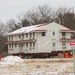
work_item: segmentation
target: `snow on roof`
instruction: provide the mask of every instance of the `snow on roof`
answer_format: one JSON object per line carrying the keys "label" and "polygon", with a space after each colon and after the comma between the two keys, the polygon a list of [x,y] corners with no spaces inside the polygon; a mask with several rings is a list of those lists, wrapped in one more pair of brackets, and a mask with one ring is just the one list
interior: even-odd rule
{"label": "snow on roof", "polygon": [[49,23],[43,23],[45,24],[40,24],[31,26],[23,27],[10,33],[8,34],[10,35],[20,33],[27,33],[34,30],[37,30],[43,26],[47,25]]}
{"label": "snow on roof", "polygon": [[[29,33],[29,32],[38,30],[43,27],[43,26],[48,25],[49,23],[45,23],[43,24],[33,25],[31,26],[23,27],[14,31],[8,34],[10,35],[23,33]],[[65,29],[66,30],[70,30],[70,29],[61,25],[61,27],[59,26],[60,28],[60,30]],[[56,25],[60,25],[60,24],[53,22],[49,25]]]}

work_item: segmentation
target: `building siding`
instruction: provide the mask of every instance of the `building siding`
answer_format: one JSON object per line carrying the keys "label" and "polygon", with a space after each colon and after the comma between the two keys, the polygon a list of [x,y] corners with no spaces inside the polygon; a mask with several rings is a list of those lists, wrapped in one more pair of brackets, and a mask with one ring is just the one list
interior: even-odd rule
{"label": "building siding", "polygon": [[[64,37],[62,37],[62,32],[59,31],[62,30],[69,30],[69,29],[65,27],[53,22],[54,23],[51,23],[47,25],[43,26],[43,24],[41,28],[39,25],[39,30],[37,29],[36,33],[34,30],[29,32],[27,32],[20,34],[22,33],[18,34],[20,33],[16,34],[12,35],[13,34],[10,35],[8,36],[8,42],[12,41],[16,41],[27,40],[34,40],[34,42],[32,41],[32,42],[23,42],[23,47],[21,43],[16,43],[17,46],[15,48],[15,43],[13,43],[13,48],[10,48],[8,43],[8,53],[20,53],[20,49],[22,49],[22,52],[25,53],[42,53],[54,51],[69,50],[71,50],[70,41],[72,40],[60,40]],[[66,34],[65,38],[68,39],[66,38],[71,39],[71,32],[66,32],[64,31]],[[66,43],[66,44],[63,48],[62,43],[63,41],[67,42]],[[42,32],[45,32],[47,34],[44,36],[42,36]],[[34,43],[35,43],[35,46],[33,46],[33,42]],[[33,33],[35,33],[35,36],[33,36]],[[28,43],[28,47],[25,45]],[[27,34],[28,37],[26,37]],[[9,37],[10,36],[10,40]],[[10,45],[12,45],[11,43]]]}

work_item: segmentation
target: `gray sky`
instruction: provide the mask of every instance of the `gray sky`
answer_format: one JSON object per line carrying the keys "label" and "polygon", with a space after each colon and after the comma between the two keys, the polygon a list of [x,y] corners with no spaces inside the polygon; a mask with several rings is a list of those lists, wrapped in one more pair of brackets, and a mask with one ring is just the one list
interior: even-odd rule
{"label": "gray sky", "polygon": [[70,7],[74,7],[75,9],[75,0],[0,0],[0,20],[1,18],[2,22],[6,22],[12,18],[14,18],[14,20],[17,16],[18,15],[22,12],[26,12],[28,10],[32,8],[40,5],[49,4],[51,7],[56,8],[57,8],[61,6]]}

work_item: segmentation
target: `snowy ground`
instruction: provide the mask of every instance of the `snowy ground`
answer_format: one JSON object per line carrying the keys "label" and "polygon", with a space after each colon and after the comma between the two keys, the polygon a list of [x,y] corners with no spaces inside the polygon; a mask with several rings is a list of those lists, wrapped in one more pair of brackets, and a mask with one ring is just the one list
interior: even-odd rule
{"label": "snowy ground", "polygon": [[0,62],[0,75],[74,75],[73,72],[73,59],[22,59],[18,57],[8,56],[10,57],[3,58]]}

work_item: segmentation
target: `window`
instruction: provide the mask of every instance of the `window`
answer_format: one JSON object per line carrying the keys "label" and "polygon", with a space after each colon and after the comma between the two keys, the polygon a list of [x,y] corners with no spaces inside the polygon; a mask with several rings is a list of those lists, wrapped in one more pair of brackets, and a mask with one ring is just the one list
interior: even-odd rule
{"label": "window", "polygon": [[20,35],[19,33],[19,37],[20,39]]}
{"label": "window", "polygon": [[64,32],[62,32],[62,36],[65,36],[67,34]]}
{"label": "window", "polygon": [[33,50],[35,50],[35,42],[33,42]]}
{"label": "window", "polygon": [[42,36],[45,36],[45,32],[42,32]]}
{"label": "window", "polygon": [[26,33],[26,37],[28,37],[28,33]]}
{"label": "window", "polygon": [[63,41],[62,44],[62,49],[66,49],[66,41]]}
{"label": "window", "polygon": [[35,37],[35,33],[33,31],[33,37]]}
{"label": "window", "polygon": [[55,43],[53,43],[54,48],[55,47]]}
{"label": "window", "polygon": [[62,43],[62,46],[66,46],[66,42],[64,40]]}
{"label": "window", "polygon": [[55,35],[55,32],[53,30],[53,35]]}
{"label": "window", "polygon": [[66,49],[66,47],[62,47],[62,49]]}

